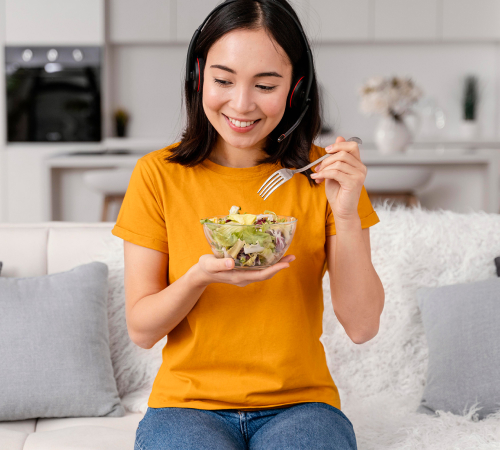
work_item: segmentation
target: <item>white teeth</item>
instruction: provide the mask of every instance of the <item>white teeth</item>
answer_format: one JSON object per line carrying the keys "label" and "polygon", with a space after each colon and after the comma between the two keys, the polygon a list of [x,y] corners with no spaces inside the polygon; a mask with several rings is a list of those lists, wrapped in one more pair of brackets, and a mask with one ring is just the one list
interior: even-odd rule
{"label": "white teeth", "polygon": [[232,124],[233,123],[236,126],[241,128],[250,126],[251,125],[254,123],[255,123],[255,121],[241,122],[228,117],[228,118]]}

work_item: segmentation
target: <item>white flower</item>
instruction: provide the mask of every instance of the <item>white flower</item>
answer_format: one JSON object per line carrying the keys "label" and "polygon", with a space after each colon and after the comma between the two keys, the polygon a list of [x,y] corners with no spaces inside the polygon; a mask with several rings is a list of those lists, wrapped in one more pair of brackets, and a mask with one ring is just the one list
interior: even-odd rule
{"label": "white flower", "polygon": [[422,95],[422,90],[414,84],[410,78],[406,78],[392,77],[388,78],[378,77],[371,77],[359,89],[359,93],[361,97],[360,110],[364,113],[368,115],[375,113],[386,115],[391,114],[400,116],[406,113],[411,107]]}
{"label": "white flower", "polygon": [[377,77],[372,77],[368,79],[365,85],[366,86],[373,89],[378,89],[383,88],[384,84],[385,84],[385,80],[383,77],[379,76]]}

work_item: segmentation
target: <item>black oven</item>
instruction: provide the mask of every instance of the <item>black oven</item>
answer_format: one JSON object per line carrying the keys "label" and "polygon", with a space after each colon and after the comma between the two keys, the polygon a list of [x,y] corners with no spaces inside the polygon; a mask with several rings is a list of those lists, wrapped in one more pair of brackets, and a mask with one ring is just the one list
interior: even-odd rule
{"label": "black oven", "polygon": [[9,142],[38,142],[47,141],[78,142],[101,141],[101,47],[75,47],[7,46],[5,50],[7,103],[7,133]]}

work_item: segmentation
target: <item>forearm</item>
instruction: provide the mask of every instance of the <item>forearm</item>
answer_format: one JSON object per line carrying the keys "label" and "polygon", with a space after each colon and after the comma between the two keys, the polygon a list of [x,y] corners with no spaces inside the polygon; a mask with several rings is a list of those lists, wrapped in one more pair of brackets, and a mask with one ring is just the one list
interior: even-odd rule
{"label": "forearm", "polygon": [[357,343],[362,343],[374,337],[378,331],[380,315],[383,309],[385,293],[382,284],[372,264],[370,254],[362,235],[361,222],[359,218],[344,221],[336,219],[335,269],[333,278],[330,282],[331,286],[333,308],[338,318],[353,341]]}
{"label": "forearm", "polygon": [[201,281],[195,264],[184,275],[161,291],[143,298],[136,303],[129,314],[128,327],[132,332],[134,342],[142,348],[150,348],[165,336],[183,320],[195,305],[208,284]]}

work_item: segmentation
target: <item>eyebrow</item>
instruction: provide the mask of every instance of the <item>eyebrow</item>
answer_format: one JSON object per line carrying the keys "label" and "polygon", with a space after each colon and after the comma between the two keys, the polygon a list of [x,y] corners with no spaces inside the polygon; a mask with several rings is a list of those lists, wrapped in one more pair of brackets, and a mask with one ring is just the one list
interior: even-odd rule
{"label": "eyebrow", "polygon": [[[263,77],[277,77],[284,78],[279,73],[272,71],[270,72],[264,72],[254,75],[254,78]],[[232,69],[226,66],[222,65],[212,65],[209,67],[213,68],[217,68],[223,70],[224,70],[233,74],[237,73]]]}

